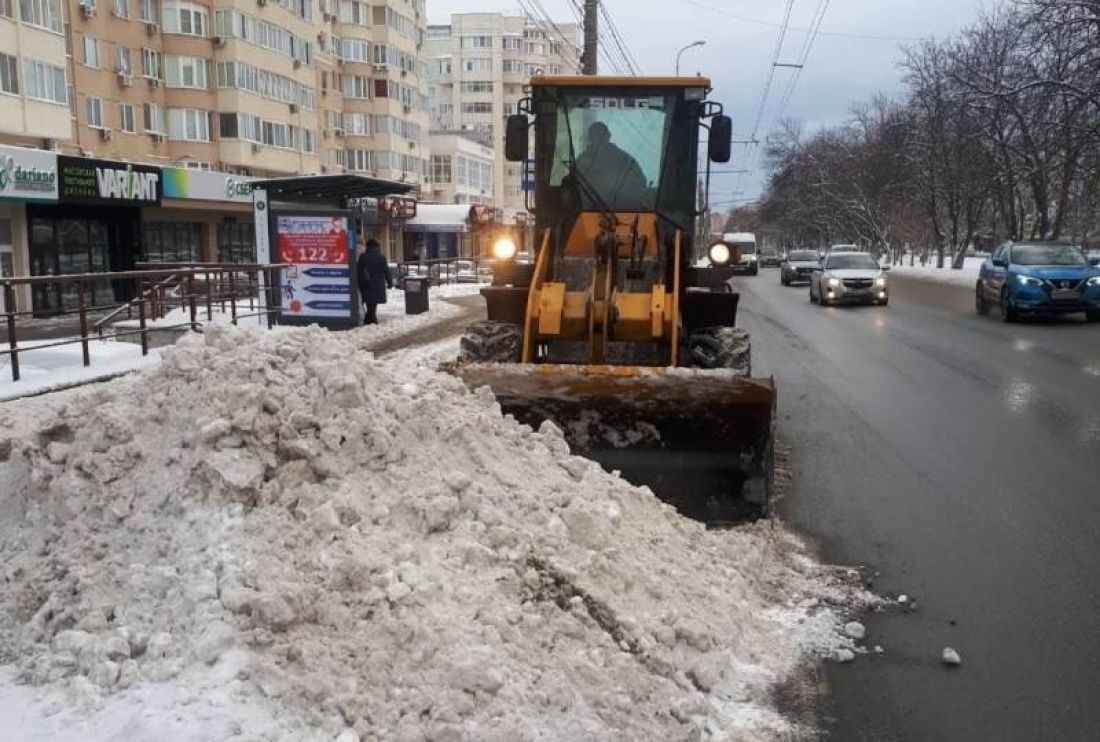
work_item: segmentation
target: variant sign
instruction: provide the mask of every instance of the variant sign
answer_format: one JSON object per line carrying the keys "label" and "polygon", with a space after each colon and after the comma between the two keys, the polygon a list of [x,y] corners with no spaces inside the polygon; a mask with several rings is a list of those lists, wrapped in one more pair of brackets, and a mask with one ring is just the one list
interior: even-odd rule
{"label": "variant sign", "polygon": [[285,316],[300,318],[329,318],[350,319],[352,315],[351,244],[347,216],[286,216],[280,215],[276,222],[276,262],[294,265],[284,272],[282,291],[282,310]]}
{"label": "variant sign", "polygon": [[58,156],[59,186],[59,201],[70,203],[105,204],[136,206],[159,205],[161,201],[161,170],[156,167],[108,161]]}

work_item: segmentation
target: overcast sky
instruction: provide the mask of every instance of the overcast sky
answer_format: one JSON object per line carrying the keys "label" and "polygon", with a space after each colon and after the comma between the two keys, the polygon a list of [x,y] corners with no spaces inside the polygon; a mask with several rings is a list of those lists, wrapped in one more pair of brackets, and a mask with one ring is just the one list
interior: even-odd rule
{"label": "overcast sky", "polygon": [[[722,102],[734,120],[735,138],[743,138],[751,131],[758,112],[786,4],[785,0],[602,0],[645,74],[672,74],[678,48],[697,40],[706,40],[706,45],[683,53],[681,74],[702,73],[714,82],[713,98]],[[968,25],[992,0],[831,0],[806,64],[783,115],[801,120],[808,129],[844,120],[854,102],[866,100],[877,92],[895,93],[902,88],[897,63],[900,45],[924,36],[946,37]],[[520,12],[519,0],[427,0],[430,22],[447,23],[450,13],[481,11]],[[798,56],[820,0],[795,0],[779,62],[793,62]],[[759,162],[750,176],[719,175],[712,181],[712,201],[758,196],[765,177]],[[756,138],[763,140],[771,126],[793,70],[777,68]],[[540,0],[555,20],[575,21],[569,0]],[[752,162],[735,146],[735,159],[727,169],[742,169]],[[601,58],[601,74],[609,71]]]}

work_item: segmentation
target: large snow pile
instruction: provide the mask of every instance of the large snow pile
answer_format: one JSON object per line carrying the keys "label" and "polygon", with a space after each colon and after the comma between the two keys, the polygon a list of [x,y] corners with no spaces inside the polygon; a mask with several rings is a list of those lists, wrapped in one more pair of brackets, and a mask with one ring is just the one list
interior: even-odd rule
{"label": "large snow pile", "polygon": [[212,326],[167,350],[159,368],[82,394],[40,423],[32,436],[0,442],[0,663],[13,665],[23,682],[45,685],[64,724],[23,719],[25,739],[97,739],[89,720],[109,718],[102,739],[217,739],[340,740],[767,739],[790,731],[770,701],[771,690],[812,657],[848,647],[837,608],[860,596],[772,523],[713,533],[679,516],[649,493],[571,454],[552,424],[537,432],[504,418],[488,389],[468,393],[456,379],[425,369],[395,366],[349,347],[347,337],[312,328],[269,332]]}
{"label": "large snow pile", "polygon": [[951,285],[965,286],[971,288],[975,285],[984,258],[974,257],[968,257],[964,259],[964,266],[960,269],[954,269],[950,267],[948,258],[944,268],[936,268],[934,258],[924,265],[917,264],[909,266],[909,259],[907,256],[902,263],[896,263],[891,266],[892,275]]}

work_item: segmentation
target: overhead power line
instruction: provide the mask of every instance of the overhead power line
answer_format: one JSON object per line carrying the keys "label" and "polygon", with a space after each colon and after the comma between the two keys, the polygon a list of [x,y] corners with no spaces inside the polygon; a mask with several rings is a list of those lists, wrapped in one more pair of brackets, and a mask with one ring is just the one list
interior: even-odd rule
{"label": "overhead power line", "polygon": [[[899,43],[922,41],[926,37],[898,36],[839,32],[821,31],[819,35],[832,37],[865,40]],[[747,16],[710,5],[699,0],[684,0],[689,4],[707,10],[711,12],[740,20],[749,23],[772,28],[777,28],[781,26],[773,22]],[[812,29],[795,27],[788,30],[808,32]]]}
{"label": "overhead power line", "polygon": [[600,2],[598,6],[601,14],[610,32],[611,38],[619,52],[628,69],[632,75],[637,75],[641,74],[640,66],[630,50],[607,8],[606,2]]}

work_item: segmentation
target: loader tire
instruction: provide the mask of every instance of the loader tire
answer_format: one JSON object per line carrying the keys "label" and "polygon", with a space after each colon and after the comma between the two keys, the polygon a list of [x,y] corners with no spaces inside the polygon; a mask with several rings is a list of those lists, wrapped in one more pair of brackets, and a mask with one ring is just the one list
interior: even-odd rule
{"label": "loader tire", "polygon": [[517,324],[490,320],[476,322],[468,327],[460,340],[459,361],[479,363],[517,363],[521,361],[522,345],[522,330]]}
{"label": "loader tire", "polygon": [[687,343],[688,347],[685,359],[691,367],[707,369],[735,369],[740,375],[751,376],[751,350],[749,336],[745,330],[735,327],[710,327],[697,329],[690,333]]}

